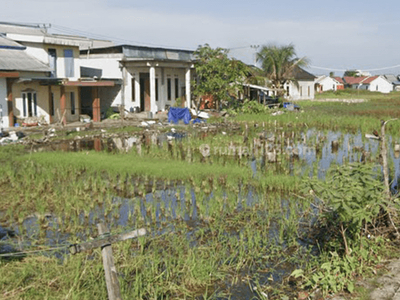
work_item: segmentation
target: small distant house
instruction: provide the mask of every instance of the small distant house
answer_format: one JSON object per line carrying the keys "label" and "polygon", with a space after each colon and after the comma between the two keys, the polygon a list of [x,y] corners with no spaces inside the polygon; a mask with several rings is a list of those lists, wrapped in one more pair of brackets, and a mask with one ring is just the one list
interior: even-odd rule
{"label": "small distant house", "polygon": [[372,76],[350,77],[345,77],[343,78],[345,83],[347,87],[355,89],[374,91],[384,93],[388,93],[392,91],[393,90],[393,86],[385,77],[381,75],[376,75],[378,76]]}
{"label": "small distant house", "polygon": [[291,100],[303,100],[310,99],[310,100],[314,99],[315,91],[314,84],[315,86],[315,81],[316,77],[312,74],[299,67],[295,67],[292,73],[294,80],[289,82],[285,83],[284,87],[286,91],[286,96],[285,94],[286,99]]}
{"label": "small distant house", "polygon": [[[343,82],[339,77],[332,77],[324,75],[317,77],[315,81],[315,91],[319,93],[321,93],[327,91],[335,91],[339,89],[339,90],[344,88]],[[339,81],[337,78],[341,80]]]}

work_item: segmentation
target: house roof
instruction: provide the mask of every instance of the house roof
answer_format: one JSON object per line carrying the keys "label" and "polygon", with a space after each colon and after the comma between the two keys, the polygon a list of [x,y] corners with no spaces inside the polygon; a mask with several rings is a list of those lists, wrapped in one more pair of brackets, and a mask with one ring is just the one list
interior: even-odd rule
{"label": "house roof", "polygon": [[299,80],[314,81],[316,77],[312,74],[297,66],[296,65],[292,72],[292,76],[297,80]]}
{"label": "house roof", "polygon": [[348,84],[352,85],[353,84],[361,84],[364,80],[368,78],[367,76],[354,77],[350,76],[347,76],[343,77],[345,83]]}
{"label": "house roof", "polygon": [[80,36],[59,34],[48,33],[45,26],[34,25],[14,23],[0,22],[0,35],[3,35],[15,41],[23,43],[25,42],[32,43],[40,43],[72,46],[90,48],[98,44],[99,40],[92,40],[88,38]]}
{"label": "house roof", "polygon": [[383,75],[387,81],[390,81],[388,82],[393,83],[399,81],[397,77],[398,76],[396,76],[392,74],[386,74],[388,75]]}
{"label": "house roof", "polygon": [[8,39],[0,34],[0,49],[15,49],[22,50],[26,49],[26,47],[12,40]]}
{"label": "house roof", "polygon": [[367,78],[363,81],[362,80],[362,84],[369,84],[373,81],[379,77],[380,76],[371,76]]}
{"label": "house roof", "polygon": [[79,53],[84,54],[124,54],[126,59],[144,59],[161,60],[184,61],[190,61],[194,60],[194,51],[188,50],[176,49],[153,47],[140,46],[132,45],[117,45],[119,46],[107,47],[87,50],[83,50]]}
{"label": "house roof", "polygon": [[35,58],[30,56],[24,51],[25,47],[4,37],[0,36],[0,70],[5,71],[28,71],[43,72],[47,72],[51,71],[49,66],[41,62]]}
{"label": "house roof", "polygon": [[45,33],[46,29],[37,25],[32,25],[19,23],[1,22],[0,23],[0,33],[4,33],[3,34],[7,33],[22,34],[37,35],[41,35]]}
{"label": "house roof", "polygon": [[335,80],[342,84],[344,84],[343,79],[340,77],[333,77]]}

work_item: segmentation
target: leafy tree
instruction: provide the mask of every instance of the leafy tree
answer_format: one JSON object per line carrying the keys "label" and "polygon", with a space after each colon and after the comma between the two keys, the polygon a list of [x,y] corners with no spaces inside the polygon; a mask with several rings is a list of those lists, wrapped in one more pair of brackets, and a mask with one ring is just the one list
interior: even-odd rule
{"label": "leafy tree", "polygon": [[197,81],[192,82],[193,89],[193,93],[196,97],[198,99],[204,96],[211,96],[217,104],[219,108],[221,103],[225,104],[231,100],[231,95],[243,90],[243,83],[247,76],[250,69],[241,61],[228,58],[228,49],[218,48],[213,49],[207,43],[203,46],[200,46],[194,53],[196,58],[195,67],[197,77]]}
{"label": "leafy tree", "polygon": [[359,72],[355,70],[349,70],[345,71],[343,76],[350,77],[355,77],[359,76]]}
{"label": "leafy tree", "polygon": [[296,67],[308,66],[308,58],[297,58],[293,43],[288,45],[281,46],[273,45],[264,45],[257,54],[257,62],[261,64],[261,68],[263,75],[269,79],[272,88],[278,89],[278,96],[283,96],[284,92],[284,84],[289,81],[297,82],[294,76],[294,72],[296,71]]}

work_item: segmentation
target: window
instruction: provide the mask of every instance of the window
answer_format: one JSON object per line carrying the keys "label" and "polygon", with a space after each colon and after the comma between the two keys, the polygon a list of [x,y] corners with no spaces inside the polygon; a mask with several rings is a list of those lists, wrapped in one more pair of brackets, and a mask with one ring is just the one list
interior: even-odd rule
{"label": "window", "polygon": [[34,92],[24,92],[22,93],[23,109],[23,117],[28,117],[37,116],[37,102],[36,93]]}
{"label": "window", "polygon": [[71,115],[74,115],[75,113],[75,96],[74,92],[72,92],[70,93],[71,109]]}
{"label": "window", "polygon": [[136,100],[136,96],[135,98],[136,91],[135,93],[136,89],[135,78],[132,78],[131,82],[132,90],[132,102],[135,102]]}
{"label": "window", "polygon": [[310,86],[308,86],[308,87],[308,96],[309,98],[311,93]]}
{"label": "window", "polygon": [[71,49],[64,49],[64,53],[65,69],[65,77],[74,77],[74,65],[73,50]]}
{"label": "window", "polygon": [[50,104],[49,111],[51,116],[54,116],[55,112],[54,106],[55,108],[54,97],[54,93],[51,93],[50,96],[51,97],[50,100]]}
{"label": "window", "polygon": [[303,92],[302,93],[303,87],[301,86],[299,87],[300,91],[300,96],[302,96]]}
{"label": "window", "polygon": [[172,83],[171,82],[171,78],[167,78],[167,100],[171,100],[171,92],[172,92],[171,90],[172,86],[171,88]]}
{"label": "window", "polygon": [[48,49],[49,63],[49,65],[52,71],[51,72],[50,77],[54,77],[53,78],[57,77],[57,63],[56,65],[57,60],[56,49]]}
{"label": "window", "polygon": [[378,91],[378,84],[376,87],[376,91]]}
{"label": "window", "polygon": [[289,86],[287,86],[286,90],[286,94],[288,97],[290,93],[289,92]]}
{"label": "window", "polygon": [[175,98],[178,98],[179,96],[179,78],[175,78]]}

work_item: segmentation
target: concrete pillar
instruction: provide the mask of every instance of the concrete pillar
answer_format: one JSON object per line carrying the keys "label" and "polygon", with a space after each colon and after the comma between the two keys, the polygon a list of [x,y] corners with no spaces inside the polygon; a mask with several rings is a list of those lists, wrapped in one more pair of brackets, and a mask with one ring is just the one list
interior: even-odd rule
{"label": "concrete pillar", "polygon": [[134,81],[135,87],[135,106],[140,107],[140,83],[139,78],[140,76],[138,72],[137,75],[135,77],[135,83]]}
{"label": "concrete pillar", "polygon": [[97,87],[93,87],[92,90],[92,97],[93,103],[92,101],[93,117],[93,121],[95,122],[99,122],[101,121],[100,110],[100,103],[99,92],[99,88]]}
{"label": "concrete pillar", "polygon": [[126,93],[127,85],[127,70],[125,66],[123,66],[122,71],[122,78],[121,95],[121,104],[124,108],[125,106]]}
{"label": "concrete pillar", "polygon": [[60,100],[60,104],[61,116],[60,114],[61,120],[60,120],[64,126],[67,122],[66,113],[67,115],[66,108],[66,98],[65,87],[63,86],[62,85],[60,91],[61,95]]}
{"label": "concrete pillar", "polygon": [[154,113],[157,111],[156,100],[155,81],[155,68],[156,67],[152,66],[150,68],[150,110],[153,114]]}
{"label": "concrete pillar", "polygon": [[186,107],[190,109],[191,107],[191,86],[190,82],[191,78],[191,72],[190,68],[186,68],[185,78],[185,82],[186,98]]}

